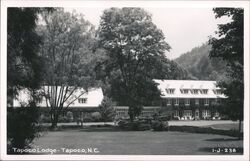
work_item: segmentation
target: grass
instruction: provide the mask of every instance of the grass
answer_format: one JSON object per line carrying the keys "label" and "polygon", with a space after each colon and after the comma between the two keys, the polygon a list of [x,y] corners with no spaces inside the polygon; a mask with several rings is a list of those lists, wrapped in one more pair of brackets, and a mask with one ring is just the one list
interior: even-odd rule
{"label": "grass", "polygon": [[[237,148],[237,152],[233,154],[242,154],[242,150],[243,144],[242,140],[237,140],[236,138],[227,136],[206,134],[202,134],[179,132],[168,132],[138,131],[122,131],[108,132],[106,131],[90,132],[78,129],[73,129],[75,130],[71,130],[48,132],[44,134],[44,135],[34,142],[34,147],[45,148],[53,148],[57,149],[64,148],[74,148],[72,149],[81,148],[98,148],[99,155],[199,155],[222,154],[226,153],[212,153],[212,148],[224,147],[231,148],[229,147]],[[56,153],[59,154],[66,154],[61,152]],[[73,153],[78,154],[82,155],[82,153]]]}

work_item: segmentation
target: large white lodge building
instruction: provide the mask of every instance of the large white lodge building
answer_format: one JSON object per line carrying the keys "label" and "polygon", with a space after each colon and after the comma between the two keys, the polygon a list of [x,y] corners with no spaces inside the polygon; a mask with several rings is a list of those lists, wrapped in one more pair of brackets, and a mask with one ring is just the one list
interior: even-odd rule
{"label": "large white lodge building", "polygon": [[[155,102],[155,106],[144,106],[141,116],[151,116],[157,113],[168,113],[172,119],[181,120],[188,120],[211,119],[220,119],[220,115],[218,111],[221,101],[226,98],[221,92],[221,89],[217,87],[215,81],[186,80],[153,80],[158,84],[158,88],[161,92],[161,101],[156,103]],[[74,101],[74,103],[69,106],[68,110],[74,113],[74,117],[84,116],[83,115],[84,112],[96,111],[98,107],[101,103],[104,96],[101,88],[94,88]],[[116,114],[116,118],[124,118],[128,117],[128,106],[115,106]],[[18,99],[14,100],[13,105],[15,107],[20,107],[22,103],[27,101],[29,95],[24,91],[19,94]],[[38,105],[42,107],[46,107],[45,97]]]}
{"label": "large white lodge building", "polygon": [[220,104],[226,97],[222,93],[221,89],[216,86],[216,82],[214,81],[187,80],[154,80],[159,84],[158,87],[161,90],[162,96],[161,95],[162,100],[161,104],[162,108],[166,108],[171,110],[173,118],[184,120],[193,119],[215,119],[219,118],[218,108],[220,108]]}

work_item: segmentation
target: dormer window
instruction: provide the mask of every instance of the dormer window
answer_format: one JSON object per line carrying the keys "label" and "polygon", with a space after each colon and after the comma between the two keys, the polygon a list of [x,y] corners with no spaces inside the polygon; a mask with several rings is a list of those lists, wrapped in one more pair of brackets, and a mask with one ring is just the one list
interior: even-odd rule
{"label": "dormer window", "polygon": [[175,89],[166,89],[166,93],[169,94],[174,94]]}
{"label": "dormer window", "polygon": [[188,91],[190,90],[186,89],[180,89],[181,93],[184,94],[188,94]]}
{"label": "dormer window", "polygon": [[198,94],[199,89],[198,91],[198,89],[193,89],[192,92],[192,94]]}
{"label": "dormer window", "polygon": [[213,90],[214,94],[219,95],[223,94],[222,93],[221,89],[215,89]]}
{"label": "dormer window", "polygon": [[82,104],[87,103],[87,98],[79,98],[78,101],[81,105]]}
{"label": "dormer window", "polygon": [[208,94],[208,89],[202,89],[201,92],[201,94]]}

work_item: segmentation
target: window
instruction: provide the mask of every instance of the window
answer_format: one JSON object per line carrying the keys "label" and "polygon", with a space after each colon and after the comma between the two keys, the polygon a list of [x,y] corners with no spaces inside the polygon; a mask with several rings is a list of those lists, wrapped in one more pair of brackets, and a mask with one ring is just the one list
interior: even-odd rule
{"label": "window", "polygon": [[201,92],[201,94],[208,94],[208,89],[202,89]]}
{"label": "window", "polygon": [[173,101],[175,101],[174,104],[174,105],[178,106],[179,104],[179,99],[177,98]]}
{"label": "window", "polygon": [[171,105],[171,99],[167,99],[167,105]]}
{"label": "window", "polygon": [[210,111],[208,110],[203,110],[202,112],[202,116],[205,117],[210,117],[211,115]]}
{"label": "window", "polygon": [[190,110],[184,110],[184,111],[183,115],[187,117],[191,117],[192,115],[192,111]]}
{"label": "window", "polygon": [[174,112],[174,117],[179,117],[179,112],[180,111],[176,110]]}
{"label": "window", "polygon": [[125,109],[117,109],[116,114],[117,112],[117,116],[122,117],[128,116],[127,115],[127,110]]}
{"label": "window", "polygon": [[180,89],[181,93],[184,94],[188,94],[188,91],[190,90],[186,89]]}
{"label": "window", "polygon": [[121,117],[125,116],[125,113],[123,112],[119,112],[116,114],[120,117]]}
{"label": "window", "polygon": [[195,99],[195,105],[199,105],[199,99]]}
{"label": "window", "polygon": [[189,106],[190,104],[190,99],[185,99],[185,105]]}
{"label": "window", "polygon": [[87,98],[79,98],[78,101],[80,104],[83,104],[87,102]]}
{"label": "window", "polygon": [[209,105],[209,99],[205,99],[204,101],[204,105],[207,106]]}
{"label": "window", "polygon": [[174,94],[175,89],[166,89],[167,94]]}
{"label": "window", "polygon": [[214,89],[214,94],[221,95],[219,94],[223,94],[222,93],[220,89],[216,89],[215,91]]}
{"label": "window", "polygon": [[192,92],[192,94],[198,94],[199,89],[198,91],[198,89],[193,89]]}

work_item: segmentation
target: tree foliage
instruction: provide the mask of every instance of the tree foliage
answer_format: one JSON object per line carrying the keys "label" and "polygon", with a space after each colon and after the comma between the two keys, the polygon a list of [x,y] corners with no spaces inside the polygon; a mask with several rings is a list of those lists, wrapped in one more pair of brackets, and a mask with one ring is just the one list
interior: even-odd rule
{"label": "tree foliage", "polygon": [[218,34],[219,38],[211,38],[209,42],[212,46],[212,51],[211,49],[210,56],[213,57],[219,57],[226,61],[231,65],[235,64],[242,65],[243,63],[243,24],[244,18],[243,14],[244,12],[242,8],[215,8],[213,9],[216,18],[220,18],[224,16],[226,16],[231,17],[232,21],[228,23],[218,25],[218,32],[215,32]]}
{"label": "tree foliage", "polygon": [[[8,98],[7,119],[7,143],[8,153],[16,153],[12,148],[28,148],[35,137],[39,137],[39,127],[37,126],[38,114],[38,108],[35,106],[39,98],[39,94],[37,93],[36,89],[38,89],[41,82],[41,77],[43,62],[38,54],[39,46],[41,42],[40,36],[36,33],[35,29],[37,25],[38,13],[44,10],[51,11],[54,9],[50,8],[42,9],[36,8],[8,8],[7,11],[7,94]],[[29,98],[28,107],[15,109],[13,107],[13,101],[22,89],[29,90],[31,94]]]}
{"label": "tree foliage", "polygon": [[23,88],[34,88],[32,89],[38,88],[40,82],[41,74],[41,66],[43,65],[38,54],[39,46],[41,42],[39,35],[35,32],[37,18],[37,14],[40,10],[36,8],[8,8],[7,13],[8,11],[7,22],[7,61],[7,83],[8,95],[11,101],[17,95],[19,90]]}
{"label": "tree foliage", "polygon": [[101,105],[99,105],[99,113],[100,111],[102,121],[106,122],[109,121],[113,121],[113,120],[115,116],[115,110],[113,106],[113,103],[111,99],[107,97],[104,97],[102,101]]}
{"label": "tree foliage", "polygon": [[150,97],[144,93],[151,93],[151,96],[158,92],[156,85],[152,80],[152,72],[158,65],[160,59],[165,59],[164,52],[170,49],[170,47],[164,40],[164,35],[162,32],[152,21],[151,15],[141,8],[109,8],[111,9],[105,10],[101,18],[99,30],[99,41],[101,46],[106,50],[108,57],[106,64],[106,69],[111,77],[111,93],[115,100],[129,106],[129,112],[131,120],[140,113],[143,104],[147,97],[152,100],[154,97]]}
{"label": "tree foliage", "polygon": [[158,67],[157,65],[154,69],[153,68],[154,72],[152,72],[152,77],[154,77],[156,79],[165,79],[180,80],[191,79],[190,73],[184,68],[182,66],[175,62],[175,60],[161,59],[160,61],[159,59]]}
{"label": "tree foliage", "polygon": [[29,148],[32,142],[35,138],[40,136],[40,132],[41,132],[40,126],[36,126],[38,125],[39,112],[35,102],[28,104],[33,107],[26,108],[28,107],[22,107],[14,109],[12,108],[8,108],[7,127],[7,132],[8,142],[7,146],[8,154],[17,154],[18,152],[14,150],[14,148],[18,148],[22,149]]}
{"label": "tree foliage", "polygon": [[[231,17],[232,21],[228,23],[224,24],[220,24],[218,27],[219,31],[217,33],[220,38],[210,38],[209,42],[212,46],[210,53],[210,57],[218,57],[223,59],[227,64],[227,79],[221,81],[219,85],[224,89],[224,94],[228,97],[225,102],[225,106],[223,112],[227,114],[232,119],[236,119],[240,120],[240,125],[243,118],[244,98],[244,80],[243,63],[244,59],[243,38],[243,34],[244,10],[241,8],[215,8],[213,9],[216,18],[220,18],[224,16]],[[239,125],[239,131],[241,126]]]}
{"label": "tree foliage", "polygon": [[[58,121],[58,117],[65,106],[67,108],[82,95],[88,91],[88,89],[96,85],[94,69],[95,65],[95,62],[98,58],[94,52],[99,52],[94,49],[95,43],[94,34],[95,36],[95,31],[93,25],[83,19],[83,15],[75,13],[69,13],[60,8],[59,8],[51,14],[45,12],[42,16],[43,18],[43,24],[39,25],[38,31],[43,39],[43,43],[41,46],[40,54],[45,60],[45,66],[43,90],[46,100],[47,106],[51,108],[52,120],[52,127],[56,127]],[[85,92],[79,92],[80,89],[84,89]]]}

